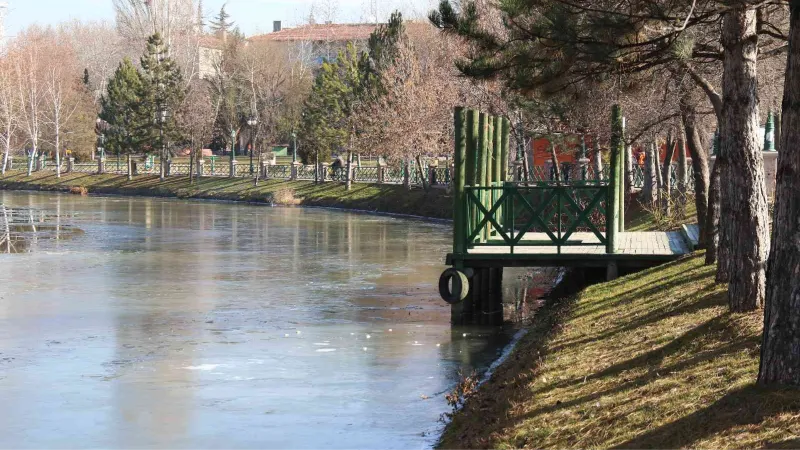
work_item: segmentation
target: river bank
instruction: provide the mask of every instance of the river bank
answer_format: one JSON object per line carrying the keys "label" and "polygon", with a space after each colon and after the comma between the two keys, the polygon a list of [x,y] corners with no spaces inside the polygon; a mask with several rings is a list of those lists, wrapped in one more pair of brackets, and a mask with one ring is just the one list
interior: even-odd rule
{"label": "river bank", "polygon": [[0,190],[30,190],[68,192],[74,188],[83,188],[90,194],[103,194],[219,200],[322,207],[331,207],[382,213],[407,215],[438,219],[452,219],[452,197],[443,189],[436,188],[429,191],[416,188],[409,190],[400,185],[353,184],[351,191],[346,190],[344,184],[331,182],[316,184],[312,181],[265,180],[254,186],[251,178],[226,178],[216,177],[202,178],[190,183],[187,177],[171,177],[162,182],[154,175],[139,175],[129,181],[125,175],[107,174],[100,175],[80,173],[69,173],[57,178],[54,172],[34,172],[29,178],[24,171],[13,171],[0,178]]}
{"label": "river bank", "polygon": [[754,383],[757,374],[762,323],[762,313],[730,314],[727,309],[725,286],[714,283],[714,269],[703,265],[702,251],[685,259],[590,287],[576,295],[551,301],[539,311],[530,330],[508,359],[455,416],[443,435],[440,448],[764,448],[800,448],[800,391],[759,388]]}

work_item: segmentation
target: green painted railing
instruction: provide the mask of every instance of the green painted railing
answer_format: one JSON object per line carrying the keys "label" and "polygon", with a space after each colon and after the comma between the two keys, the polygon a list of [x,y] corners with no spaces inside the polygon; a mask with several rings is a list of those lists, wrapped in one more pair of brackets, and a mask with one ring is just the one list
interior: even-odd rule
{"label": "green painted railing", "polygon": [[[606,214],[608,206],[609,184],[606,180],[567,185],[558,183],[527,186],[506,182],[503,186],[485,187],[474,187],[468,186],[464,187],[465,200],[464,209],[466,213],[462,236],[464,248],[472,248],[486,246],[507,246],[512,255],[517,247],[555,247],[560,255],[563,246],[586,246],[607,245],[610,215]],[[575,232],[591,232],[598,240],[587,242],[575,238]]]}

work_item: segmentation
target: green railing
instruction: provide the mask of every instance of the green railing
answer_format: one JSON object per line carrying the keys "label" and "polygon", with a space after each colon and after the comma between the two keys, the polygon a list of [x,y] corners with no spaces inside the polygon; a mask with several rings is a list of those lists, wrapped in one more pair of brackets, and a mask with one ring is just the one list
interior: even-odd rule
{"label": "green railing", "polygon": [[[578,184],[553,183],[548,185],[525,186],[512,183],[491,187],[464,187],[465,199],[464,249],[486,246],[509,246],[509,253],[514,254],[515,247],[555,247],[559,255],[563,246],[607,246],[609,241],[607,230],[611,229],[610,222],[611,218],[606,212],[608,208],[609,183],[605,181],[591,181]],[[598,239],[576,238],[578,232],[588,232]]]}

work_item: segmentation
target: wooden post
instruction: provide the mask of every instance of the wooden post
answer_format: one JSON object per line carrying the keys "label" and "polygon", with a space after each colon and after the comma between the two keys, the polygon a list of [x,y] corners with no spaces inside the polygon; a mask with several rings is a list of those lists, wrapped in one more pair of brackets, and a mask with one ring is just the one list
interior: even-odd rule
{"label": "wooden post", "polygon": [[[466,156],[465,185],[472,187],[476,186],[477,153],[479,145],[479,113],[474,110],[467,110],[466,147]],[[474,205],[463,212],[469,216],[465,218],[466,231],[464,235],[469,236],[474,229],[476,212]]]}
{"label": "wooden post", "polygon": [[[461,254],[465,253],[465,241],[464,230],[465,226],[464,219],[464,170],[466,151],[466,117],[464,108],[457,106],[454,110],[454,121],[455,139],[454,160],[453,197],[453,254]],[[458,325],[463,324],[464,302],[451,304],[451,323]],[[463,265],[464,264],[460,264],[462,267],[455,268],[463,270]]]}
{"label": "wooden post", "polygon": [[[486,169],[486,175],[483,179],[483,186],[490,189],[484,192],[483,199],[483,206],[488,210],[492,210],[492,193],[491,189],[494,172],[493,166],[494,162],[494,116],[486,115],[487,127],[486,135],[487,141],[486,146],[484,166]],[[487,241],[491,233],[492,226],[487,222],[483,230],[483,240]]]}
{"label": "wooden post", "polygon": [[509,151],[510,123],[509,119],[505,118],[501,118],[501,141],[500,164],[501,171],[500,172],[500,181],[504,183],[508,181]]}
{"label": "wooden post", "polygon": [[455,141],[453,189],[454,206],[453,207],[453,253],[459,254],[466,252],[464,247],[466,238],[464,234],[465,225],[464,220],[465,213],[464,208],[465,162],[467,151],[467,128],[465,111],[461,106],[454,109]]}
{"label": "wooden post", "polygon": [[618,219],[618,225],[617,232],[625,232],[625,204],[626,188],[625,190],[626,166],[627,162],[623,162],[623,158],[627,159],[627,154],[625,140],[624,142],[625,136],[626,120],[623,116],[619,128],[619,160],[617,165],[618,201],[617,205]]}
{"label": "wooden post", "polygon": [[616,249],[616,242],[619,223],[619,205],[620,179],[619,174],[621,165],[619,161],[623,144],[622,135],[622,117],[619,105],[614,105],[612,109],[611,133],[610,164],[608,194],[608,204],[606,221],[607,237],[606,253],[615,253]]}
{"label": "wooden post", "polygon": [[[476,180],[475,185],[480,187],[485,186],[485,182],[487,175],[486,159],[488,139],[488,116],[484,113],[480,113],[479,118],[479,142],[476,159],[477,159]],[[476,208],[475,227],[480,223],[481,219]],[[482,192],[477,197],[483,204],[484,202],[485,198]],[[484,236],[480,236],[481,241]]]}
{"label": "wooden post", "polygon": [[[510,128],[511,128],[509,119],[503,117],[502,121],[501,134],[501,175],[501,184],[504,188],[503,192],[505,192],[505,184],[508,180],[509,160],[509,154]],[[504,228],[509,231],[513,225],[513,218],[508,213],[508,209],[504,208],[502,216]],[[505,206],[509,206],[509,201],[506,201]]]}

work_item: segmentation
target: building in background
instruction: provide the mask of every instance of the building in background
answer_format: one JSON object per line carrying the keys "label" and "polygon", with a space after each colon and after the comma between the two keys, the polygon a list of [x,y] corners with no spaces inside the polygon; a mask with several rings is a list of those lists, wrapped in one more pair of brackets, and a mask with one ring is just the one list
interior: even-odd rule
{"label": "building in background", "polygon": [[380,24],[371,23],[345,24],[326,23],[322,24],[313,23],[292,28],[283,28],[281,21],[274,21],[273,26],[273,32],[255,36],[248,39],[251,43],[263,41],[278,43],[292,47],[293,53],[304,56],[312,65],[321,65],[323,61],[334,59],[340,50],[344,49],[348,43],[353,43],[360,50],[364,50],[371,34],[377,29]]}

